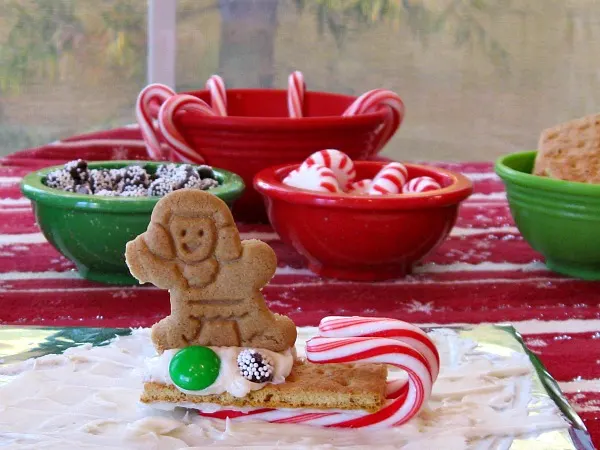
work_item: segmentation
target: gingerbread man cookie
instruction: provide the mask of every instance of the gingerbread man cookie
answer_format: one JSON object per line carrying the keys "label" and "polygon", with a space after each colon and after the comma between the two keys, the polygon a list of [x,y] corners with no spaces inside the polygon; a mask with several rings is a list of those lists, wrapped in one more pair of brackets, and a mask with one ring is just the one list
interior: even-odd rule
{"label": "gingerbread man cookie", "polygon": [[277,261],[274,251],[264,242],[257,240],[241,240],[230,210],[224,202],[212,194],[197,189],[183,189],[172,193],[161,199],[154,208],[147,231],[126,245],[126,260],[132,275],[142,283],[148,282],[170,292],[171,314],[152,327],[152,338],[157,350],[161,353],[165,350],[183,348],[191,345],[214,346],[256,347],[278,352],[293,347],[296,339],[296,327],[288,317],[272,313],[266,305],[261,290],[274,275]]}

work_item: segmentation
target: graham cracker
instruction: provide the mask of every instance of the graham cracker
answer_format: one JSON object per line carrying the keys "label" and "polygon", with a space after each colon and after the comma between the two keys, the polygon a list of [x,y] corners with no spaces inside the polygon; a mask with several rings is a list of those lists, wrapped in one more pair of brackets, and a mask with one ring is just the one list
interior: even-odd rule
{"label": "graham cracker", "polygon": [[595,114],[563,123],[545,130],[541,134],[533,174],[570,181],[589,183],[600,183],[600,114]]}
{"label": "graham cracker", "polygon": [[244,397],[235,397],[228,393],[201,396],[184,394],[174,386],[153,382],[145,382],[141,399],[143,403],[165,402],[172,403],[209,403],[234,407],[295,408],[361,410],[376,412],[384,405],[386,394],[387,367],[382,364],[314,364],[302,361],[296,361],[284,384],[269,384],[259,390],[252,391]]}

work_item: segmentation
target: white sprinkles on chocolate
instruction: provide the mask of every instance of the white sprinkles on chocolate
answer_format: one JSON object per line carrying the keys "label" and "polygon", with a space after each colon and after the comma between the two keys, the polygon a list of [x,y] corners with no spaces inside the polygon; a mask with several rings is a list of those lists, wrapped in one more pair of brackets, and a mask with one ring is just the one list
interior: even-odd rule
{"label": "white sprinkles on chocolate", "polygon": [[267,382],[272,380],[274,371],[273,363],[269,357],[254,349],[245,349],[238,354],[237,361],[238,367],[242,376],[252,382],[259,383]]}
{"label": "white sprinkles on chocolate", "polygon": [[114,169],[88,169],[88,163],[82,159],[66,163],[63,168],[55,170],[47,174],[43,182],[49,187],[69,192],[84,194],[104,196],[138,197],[157,196],[161,197],[179,189],[186,188],[208,190],[217,187],[219,183],[212,168],[206,165],[196,167],[189,164],[163,164],[158,166],[155,174],[150,174],[142,165],[135,165]]}

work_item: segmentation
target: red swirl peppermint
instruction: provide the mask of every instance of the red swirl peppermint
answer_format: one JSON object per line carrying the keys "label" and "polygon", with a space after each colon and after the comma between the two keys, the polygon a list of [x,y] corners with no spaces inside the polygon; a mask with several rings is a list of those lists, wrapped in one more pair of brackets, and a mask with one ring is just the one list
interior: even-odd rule
{"label": "red swirl peppermint", "polygon": [[326,149],[315,153],[308,157],[302,164],[301,169],[315,165],[320,165],[331,169],[337,178],[338,183],[342,190],[346,190],[356,177],[356,170],[353,161],[344,153],[338,150],[332,149]]}
{"label": "red swirl peppermint", "polygon": [[401,193],[404,185],[408,179],[408,172],[406,167],[402,163],[396,162],[392,162],[383,167],[374,178],[368,192],[369,195],[384,195]]}
{"label": "red swirl peppermint", "polygon": [[324,192],[335,193],[340,192],[340,187],[337,179],[333,171],[326,167],[319,165],[311,165],[313,166],[302,167],[289,173],[283,181],[286,185],[302,189],[311,190],[319,192]]}
{"label": "red swirl peppermint", "polygon": [[436,190],[441,189],[440,184],[432,178],[425,176],[410,179],[403,187],[402,193],[418,193],[432,191]]}

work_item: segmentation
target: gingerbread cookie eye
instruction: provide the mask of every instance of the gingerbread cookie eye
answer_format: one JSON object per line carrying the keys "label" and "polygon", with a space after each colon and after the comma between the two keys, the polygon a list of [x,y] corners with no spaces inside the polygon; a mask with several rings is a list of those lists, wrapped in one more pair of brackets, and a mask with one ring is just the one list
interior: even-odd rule
{"label": "gingerbread cookie eye", "polygon": [[188,263],[198,262],[204,260],[213,254],[217,236],[217,231],[213,221],[207,218],[197,218],[193,219],[184,217],[175,216],[170,223],[170,230],[174,240],[178,257],[182,260]]}

